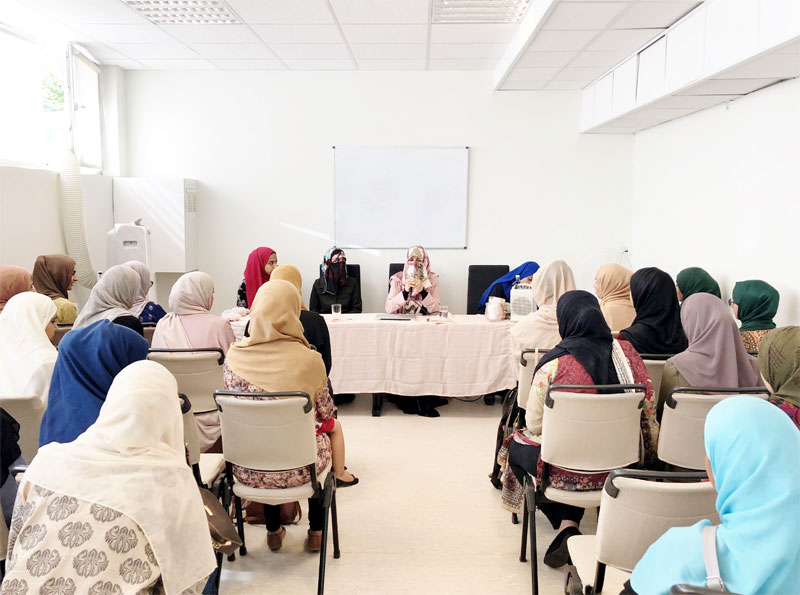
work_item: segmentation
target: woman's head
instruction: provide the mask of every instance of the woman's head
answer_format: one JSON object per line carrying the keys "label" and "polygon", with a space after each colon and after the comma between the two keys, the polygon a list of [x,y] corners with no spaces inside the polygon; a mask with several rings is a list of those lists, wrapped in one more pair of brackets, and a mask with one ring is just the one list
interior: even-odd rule
{"label": "woman's head", "polygon": [[244,273],[248,305],[251,305],[259,288],[270,279],[271,273],[277,265],[277,255],[275,251],[268,247],[259,247],[252,251],[248,257]]}
{"label": "woman's head", "polygon": [[208,312],[213,305],[214,287],[213,279],[209,274],[199,271],[194,271],[181,276],[172,287],[169,298],[169,309],[176,314],[195,314]]}
{"label": "woman's head", "polygon": [[709,293],[721,299],[721,292],[718,284],[707,271],[699,267],[689,267],[679,272],[676,278],[676,291],[679,302],[683,300],[696,293]]}
{"label": "woman's head", "polygon": [[302,287],[302,277],[298,268],[292,265],[280,265],[274,269],[270,280],[280,280],[287,281],[294,286],[298,293],[301,293]]}
{"label": "woman's head", "polygon": [[77,280],[76,273],[76,263],[70,256],[60,254],[38,256],[34,264],[32,279],[37,291],[54,299],[68,297],[68,292]]}
{"label": "woman's head", "polygon": [[300,294],[292,283],[281,279],[260,286],[250,310],[249,336],[237,344],[245,347],[257,344],[281,340],[299,341],[308,346],[308,342],[304,338],[303,328],[299,319],[302,303]]}
{"label": "woman's head", "polygon": [[554,260],[539,268],[533,275],[531,279],[531,283],[534,299],[539,306],[548,305],[556,305],[559,298],[567,292],[576,289],[573,273],[568,264],[562,260]]}
{"label": "woman's head", "polygon": [[603,265],[598,269],[595,277],[594,286],[595,293],[598,299],[602,301],[607,300],[630,299],[630,282],[633,272],[621,265],[612,263]]}
{"label": "woman's head", "polygon": [[36,291],[33,283],[31,274],[22,267],[11,265],[0,266],[0,312],[4,308],[9,299],[15,295],[24,292],[31,292]]}
{"label": "woman's head", "polygon": [[100,305],[111,307],[121,306],[129,310],[140,293],[142,286],[142,279],[138,272],[129,266],[121,265],[116,265],[109,268],[102,276],[91,292],[100,300]]}
{"label": "woman's head", "polygon": [[3,322],[4,334],[29,334],[38,335],[42,333],[50,340],[54,336],[56,325],[56,307],[52,299],[42,294],[27,291],[12,296],[0,314],[0,318]]}
{"label": "woman's head", "polygon": [[702,292],[691,295],[684,301],[680,314],[681,322],[690,346],[706,339],[711,335],[718,335],[723,334],[727,335],[730,341],[740,341],[736,324],[722,301],[711,294]]}
{"label": "woman's head", "polygon": [[632,275],[630,281],[631,297],[638,316],[640,310],[660,309],[664,306],[677,309],[678,305],[677,298],[671,277],[665,272],[655,267],[650,267],[637,270]]}
{"label": "woman's head", "polygon": [[796,406],[800,407],[800,326],[789,326],[775,329],[766,334],[762,339],[759,348],[758,359],[761,375],[768,384],[774,394],[791,402]]}
{"label": "woman's head", "polygon": [[611,341],[611,332],[605,320],[596,297],[590,293],[582,290],[567,291],[557,302],[557,316],[560,334],[563,340],[571,337],[594,338]]}
{"label": "woman's head", "polygon": [[774,318],[777,313],[780,297],[778,291],[768,283],[760,280],[749,280],[736,283],[733,289],[731,305],[734,309],[735,316],[742,321],[741,330],[766,330],[775,328]]}

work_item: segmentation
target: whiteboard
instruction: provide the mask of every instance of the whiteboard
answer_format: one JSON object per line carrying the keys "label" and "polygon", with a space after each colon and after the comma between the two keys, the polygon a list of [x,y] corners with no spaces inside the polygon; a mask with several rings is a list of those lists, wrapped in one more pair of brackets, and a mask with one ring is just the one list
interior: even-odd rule
{"label": "whiteboard", "polygon": [[335,244],[344,248],[407,248],[413,245],[421,245],[427,248],[467,248],[468,147],[410,147],[388,148],[366,147],[356,148],[334,147],[335,196],[334,201]]}

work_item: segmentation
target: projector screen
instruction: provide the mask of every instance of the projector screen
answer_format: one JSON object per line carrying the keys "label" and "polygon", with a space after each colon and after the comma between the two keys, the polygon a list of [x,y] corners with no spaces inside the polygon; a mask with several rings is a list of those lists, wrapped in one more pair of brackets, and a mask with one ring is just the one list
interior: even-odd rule
{"label": "projector screen", "polygon": [[407,248],[413,245],[421,245],[427,248],[467,248],[468,147],[463,147],[334,148],[335,195],[334,200],[335,244],[344,248]]}

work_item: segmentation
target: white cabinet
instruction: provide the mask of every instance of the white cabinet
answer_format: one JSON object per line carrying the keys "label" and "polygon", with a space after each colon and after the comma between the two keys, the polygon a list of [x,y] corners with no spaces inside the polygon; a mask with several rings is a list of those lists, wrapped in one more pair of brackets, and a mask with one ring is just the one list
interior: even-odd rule
{"label": "white cabinet", "polygon": [[664,91],[669,92],[676,90],[700,78],[703,72],[703,65],[705,34],[705,24],[706,14],[705,7],[700,7],[666,33],[666,50],[665,83]]}
{"label": "white cabinet", "polygon": [[604,122],[611,118],[612,110],[613,84],[613,73],[609,73],[595,83],[594,111],[594,119],[595,123]]}
{"label": "white cabinet", "polygon": [[638,58],[638,74],[636,104],[642,105],[664,94],[665,81],[666,37],[662,37],[640,52]]}
{"label": "white cabinet", "polygon": [[633,56],[616,68],[613,74],[612,118],[630,110],[635,106],[636,100],[637,70],[637,56]]}
{"label": "white cabinet", "polygon": [[758,31],[758,0],[728,0],[708,3],[706,9],[705,73],[711,74],[719,72],[753,55],[756,51],[756,47]]}
{"label": "white cabinet", "polygon": [[581,112],[581,120],[580,127],[582,131],[590,128],[596,124],[594,117],[594,103],[595,85],[593,84],[582,91]]}
{"label": "white cabinet", "polygon": [[758,50],[762,51],[784,43],[800,36],[800,0],[760,0],[759,28],[758,37]]}

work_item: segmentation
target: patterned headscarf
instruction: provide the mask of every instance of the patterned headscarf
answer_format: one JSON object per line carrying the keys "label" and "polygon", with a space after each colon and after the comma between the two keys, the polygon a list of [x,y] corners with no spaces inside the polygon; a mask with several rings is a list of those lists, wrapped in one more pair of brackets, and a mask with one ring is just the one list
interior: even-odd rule
{"label": "patterned headscarf", "polygon": [[[334,246],[327,251],[324,257],[323,262],[320,266],[320,279],[322,279],[324,287],[323,293],[335,296],[340,288],[346,284],[347,280],[346,258],[343,250]],[[333,257],[341,253],[341,259],[335,263],[332,262]]]}
{"label": "patterned headscarf", "polygon": [[762,339],[759,351],[758,359],[760,371],[774,391],[775,395],[791,402],[796,406],[800,408],[800,326],[790,326],[776,329],[770,332]]}
{"label": "patterned headscarf", "polygon": [[[423,283],[429,279],[431,273],[429,259],[425,249],[421,246],[413,246],[408,250],[406,260],[401,277],[401,285],[404,289],[408,278],[416,278],[422,280]],[[404,309],[405,312],[417,312],[421,310],[423,299],[420,293],[415,293],[409,296]],[[417,258],[419,262],[415,264],[413,258]]]}

